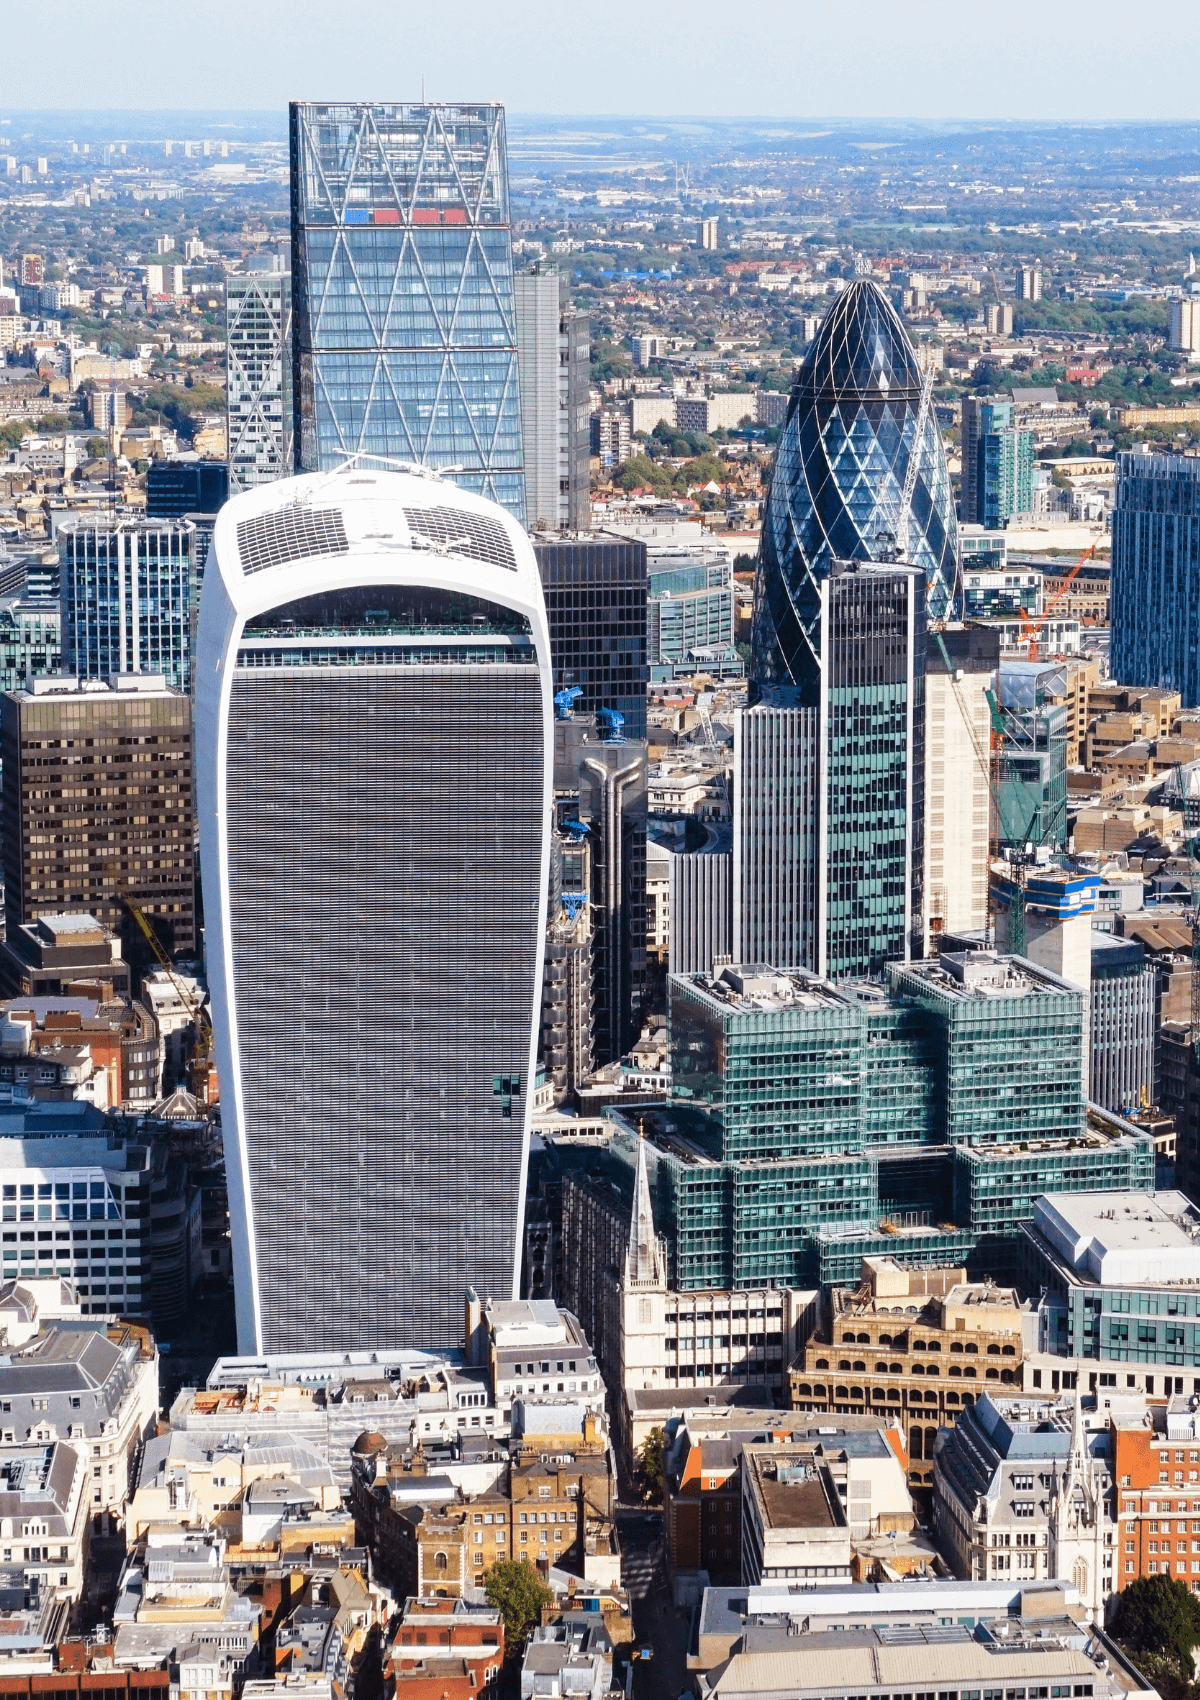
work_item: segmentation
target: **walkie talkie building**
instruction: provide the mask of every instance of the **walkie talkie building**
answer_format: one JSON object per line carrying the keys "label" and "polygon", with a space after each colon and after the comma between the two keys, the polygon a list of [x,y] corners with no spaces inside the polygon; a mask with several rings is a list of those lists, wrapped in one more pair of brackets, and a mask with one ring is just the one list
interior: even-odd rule
{"label": "walkie talkie building", "polygon": [[198,785],[211,984],[226,1147],[240,1351],[248,1353],[361,1345],[449,1347],[460,1341],[462,1287],[512,1296],[520,1265],[522,1207],[541,987],[552,790],[552,668],[541,586],[531,547],[519,525],[498,506],[432,476],[355,470],[266,484],[231,500],[218,515],[200,616],[196,689]]}
{"label": "walkie talkie building", "polygon": [[[834,300],[798,373],[780,441],[762,531],[754,616],[752,677],[756,696],[790,706],[816,707],[820,692],[821,584],[835,561],[887,561],[899,547],[924,576],[929,619],[944,618],[954,595],[957,544],[953,497],[937,422],[931,407],[921,411],[922,373],[905,327],[883,292],[871,280],[855,280]],[[912,456],[918,457],[904,537],[896,537]]]}
{"label": "walkie talkie building", "polygon": [[379,457],[447,468],[461,486],[494,499],[525,520],[522,432],[504,116],[499,105],[401,105],[295,102],[290,108],[295,432],[298,471],[332,469],[351,456]]}

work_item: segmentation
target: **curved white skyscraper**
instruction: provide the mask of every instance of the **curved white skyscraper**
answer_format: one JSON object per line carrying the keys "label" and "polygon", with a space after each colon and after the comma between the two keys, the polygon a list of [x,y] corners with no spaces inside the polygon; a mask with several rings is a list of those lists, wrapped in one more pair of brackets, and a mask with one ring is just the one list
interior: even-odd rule
{"label": "curved white skyscraper", "polygon": [[535,556],[522,529],[501,507],[429,474],[345,470],[266,484],[229,501],[218,516],[200,613],[195,701],[201,851],[241,1352],[364,1346],[450,1346],[460,1341],[463,1286],[509,1297],[519,1276],[523,1198],[541,986],[552,779],[552,678],[548,632]]}

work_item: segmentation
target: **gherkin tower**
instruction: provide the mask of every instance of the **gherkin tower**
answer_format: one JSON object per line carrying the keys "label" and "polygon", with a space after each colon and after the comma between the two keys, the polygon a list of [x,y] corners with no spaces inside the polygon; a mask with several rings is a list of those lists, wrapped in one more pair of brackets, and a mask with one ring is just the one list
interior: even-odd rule
{"label": "gherkin tower", "polygon": [[762,532],[754,614],[752,675],[758,697],[782,706],[817,706],[820,692],[820,587],[835,560],[885,561],[894,551],[905,484],[912,454],[919,455],[906,533],[906,560],[924,574],[929,619],[945,617],[953,599],[956,567],[956,530],[950,480],[934,413],[928,408],[918,439],[922,378],[913,345],[897,313],[873,280],[855,280],[835,299],[797,376],[780,442]]}

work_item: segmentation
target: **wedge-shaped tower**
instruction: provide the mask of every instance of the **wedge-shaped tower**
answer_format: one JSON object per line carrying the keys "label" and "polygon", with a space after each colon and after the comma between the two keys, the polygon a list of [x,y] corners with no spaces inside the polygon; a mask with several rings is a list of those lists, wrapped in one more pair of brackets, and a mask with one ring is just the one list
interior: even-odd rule
{"label": "wedge-shaped tower", "polygon": [[[798,374],[781,437],[761,539],[753,634],[753,678],[760,698],[785,706],[817,707],[820,695],[821,585],[835,560],[877,561],[890,559],[899,544],[906,561],[924,574],[929,619],[944,617],[953,596],[956,565],[956,528],[949,476],[933,409],[921,409],[922,376],[911,341],[898,315],[874,281],[857,279],[835,299]],[[906,523],[901,516],[913,454],[918,457]]]}
{"label": "wedge-shaped tower", "polygon": [[541,586],[531,546],[519,525],[497,505],[432,476],[354,471],[285,479],[233,498],[217,517],[197,636],[197,765],[208,950],[226,1151],[240,1348],[243,1353],[366,1345],[452,1347],[460,1341],[462,1287],[515,1295],[542,974],[552,786],[552,668]]}

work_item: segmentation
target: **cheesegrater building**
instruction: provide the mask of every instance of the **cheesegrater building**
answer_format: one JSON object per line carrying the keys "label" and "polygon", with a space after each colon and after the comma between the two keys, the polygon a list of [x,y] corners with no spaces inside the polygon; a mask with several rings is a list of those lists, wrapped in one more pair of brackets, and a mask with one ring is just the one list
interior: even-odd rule
{"label": "cheesegrater building", "polygon": [[294,102],[290,107],[295,447],[297,471],[330,469],[355,456],[447,468],[460,486],[492,498],[525,521],[522,431],[504,116],[499,105],[385,105]]}
{"label": "cheesegrater building", "polygon": [[198,788],[216,1043],[222,1082],[240,1351],[250,1353],[345,1346],[368,1337],[388,1347],[457,1345],[464,1283],[508,1297],[519,1274],[522,1208],[542,974],[551,808],[552,686],[549,641],[536,563],[522,528],[498,506],[430,475],[351,470],[266,484],[229,501],[217,521],[198,638]]}

